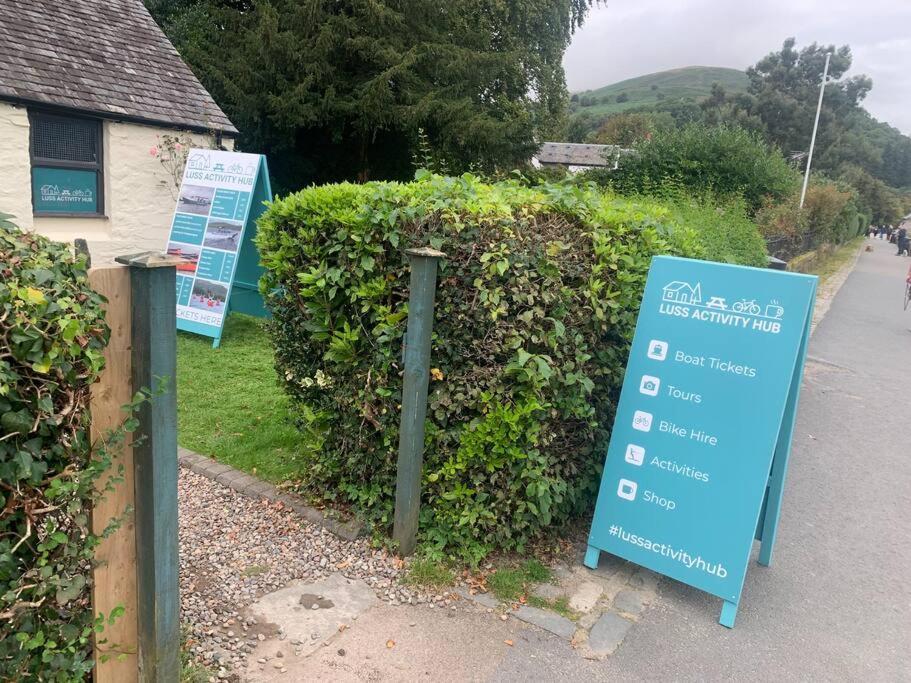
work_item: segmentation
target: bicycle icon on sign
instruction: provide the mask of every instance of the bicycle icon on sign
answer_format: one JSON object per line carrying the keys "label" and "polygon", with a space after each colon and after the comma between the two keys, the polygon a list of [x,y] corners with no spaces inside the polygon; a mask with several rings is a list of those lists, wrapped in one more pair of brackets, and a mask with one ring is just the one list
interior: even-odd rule
{"label": "bicycle icon on sign", "polygon": [[732,305],[732,311],[739,313],[746,313],[750,315],[760,315],[762,310],[755,300],[747,300],[745,299]]}

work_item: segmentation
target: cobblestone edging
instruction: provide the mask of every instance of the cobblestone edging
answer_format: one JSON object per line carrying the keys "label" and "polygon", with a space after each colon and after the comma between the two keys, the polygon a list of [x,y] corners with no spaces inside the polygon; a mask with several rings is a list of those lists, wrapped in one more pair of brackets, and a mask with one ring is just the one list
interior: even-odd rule
{"label": "cobblestone edging", "polygon": [[647,607],[656,601],[660,577],[652,571],[603,553],[598,569],[592,571],[580,565],[557,568],[553,583],[537,585],[532,595],[549,600],[564,597],[575,616],[571,619],[548,609],[500,602],[492,594],[472,592],[464,588],[457,588],[455,592],[464,598],[490,610],[495,610],[545,630],[570,642],[580,655],[589,659],[601,659],[614,653]]}
{"label": "cobblestone edging", "polygon": [[180,465],[236,491],[241,494],[253,499],[262,499],[282,503],[310,522],[321,526],[343,539],[353,541],[364,531],[362,525],[356,521],[343,522],[332,518],[321,511],[305,503],[300,496],[280,490],[275,486],[246,473],[182,447],[178,447],[178,461]]}

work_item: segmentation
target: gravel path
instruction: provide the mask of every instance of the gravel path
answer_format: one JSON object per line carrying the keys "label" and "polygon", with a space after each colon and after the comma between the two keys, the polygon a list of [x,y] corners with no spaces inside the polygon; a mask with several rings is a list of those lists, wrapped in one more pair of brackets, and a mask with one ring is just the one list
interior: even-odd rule
{"label": "gravel path", "polygon": [[280,503],[253,500],[181,466],[178,484],[180,563],[181,620],[189,627],[188,640],[191,651],[198,661],[218,669],[222,679],[230,676],[230,670],[241,666],[258,641],[271,634],[269,624],[257,624],[244,609],[262,595],[282,587],[293,579],[314,580],[338,571],[348,578],[362,579],[375,590],[379,598],[392,605],[430,603],[441,607],[449,604],[449,595],[429,595],[400,583],[405,571],[403,564],[385,551],[371,548],[367,540],[345,541],[322,528],[305,521]]}

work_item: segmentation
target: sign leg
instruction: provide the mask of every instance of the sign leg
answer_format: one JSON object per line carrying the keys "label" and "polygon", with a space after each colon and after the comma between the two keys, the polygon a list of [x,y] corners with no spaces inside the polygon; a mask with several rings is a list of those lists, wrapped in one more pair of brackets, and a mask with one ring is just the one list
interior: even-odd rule
{"label": "sign leg", "polygon": [[733,628],[734,626],[738,608],[738,603],[724,600],[719,620],[720,624],[728,628]]}
{"label": "sign leg", "polygon": [[590,569],[597,569],[601,550],[591,545],[588,544],[583,564]]}
{"label": "sign leg", "polygon": [[790,454],[803,373],[809,340],[812,315],[812,307],[807,313],[797,360],[793,372],[786,405],[773,459],[763,518],[763,528],[760,536],[762,540],[758,562],[762,566],[770,566],[781,510],[784,486]]}

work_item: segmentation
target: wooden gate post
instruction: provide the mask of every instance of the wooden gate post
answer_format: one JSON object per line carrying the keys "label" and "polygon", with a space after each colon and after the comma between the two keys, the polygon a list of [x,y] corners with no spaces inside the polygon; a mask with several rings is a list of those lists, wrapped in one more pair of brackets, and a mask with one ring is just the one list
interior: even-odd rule
{"label": "wooden gate post", "polygon": [[176,266],[180,260],[154,252],[116,258],[117,262],[129,265],[132,296],[132,385],[134,393],[142,388],[151,390],[152,398],[142,404],[137,414],[139,439],[133,446],[134,467],[137,570],[139,680],[145,683],[169,683],[180,680],[180,633],[179,610],[177,497],[176,352]]}
{"label": "wooden gate post", "polygon": [[422,469],[429,374],[431,340],[438,261],[446,255],[432,248],[407,249],[411,267],[408,318],[404,350],[404,371],[394,516],[393,540],[397,542],[399,555],[406,556],[412,554],[415,548],[419,517]]}
{"label": "wooden gate post", "polygon": [[[98,482],[99,490],[112,489],[94,503],[92,511],[92,531],[100,535],[113,519],[122,519],[121,526],[101,541],[96,551],[92,586],[93,609],[96,616],[102,616],[106,623],[96,642],[94,683],[138,683],[137,636],[136,555],[135,522],[132,514],[124,514],[127,510],[135,508],[133,475],[134,471],[133,450],[128,437],[122,447],[111,453],[112,460],[111,477],[122,471],[120,481],[112,482],[108,476]],[[105,366],[98,383],[92,387],[91,412],[91,433],[93,443],[103,443],[108,431],[119,429],[125,417],[122,407],[132,399],[131,372],[131,298],[129,269],[111,265],[89,271],[89,281],[93,289],[106,297],[105,318],[111,332],[109,344],[104,350]],[[122,616],[112,624],[107,623],[110,614],[117,608],[124,610]]]}

